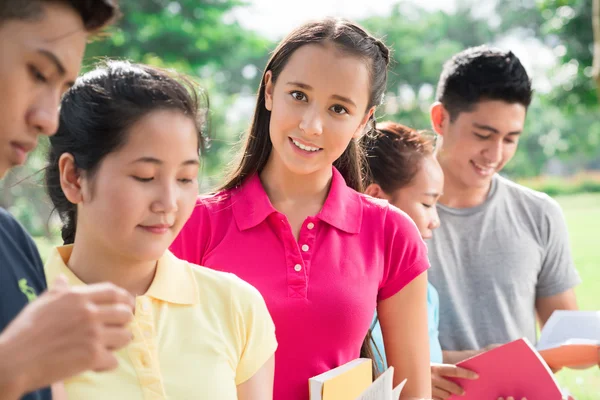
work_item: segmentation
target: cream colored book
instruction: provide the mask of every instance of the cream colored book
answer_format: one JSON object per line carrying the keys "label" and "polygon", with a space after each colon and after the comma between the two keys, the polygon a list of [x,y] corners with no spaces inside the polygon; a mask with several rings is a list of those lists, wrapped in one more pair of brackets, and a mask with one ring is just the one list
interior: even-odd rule
{"label": "cream colored book", "polygon": [[372,360],[360,358],[349,362],[341,366],[309,379],[309,386],[310,400],[355,400],[373,383],[372,368]]}

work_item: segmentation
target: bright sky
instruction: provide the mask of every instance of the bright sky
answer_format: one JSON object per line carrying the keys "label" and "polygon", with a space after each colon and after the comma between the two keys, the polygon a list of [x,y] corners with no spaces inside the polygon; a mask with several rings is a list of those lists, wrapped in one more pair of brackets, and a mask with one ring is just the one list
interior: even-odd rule
{"label": "bright sky", "polygon": [[[235,14],[242,25],[246,27],[260,32],[273,39],[277,39],[288,33],[292,28],[308,20],[330,16],[354,19],[360,19],[373,15],[384,15],[389,12],[392,6],[401,0],[302,0],[298,1],[288,0],[248,0],[251,5],[238,10]],[[456,0],[402,0],[417,3],[427,9],[442,9],[446,11],[452,11]]]}

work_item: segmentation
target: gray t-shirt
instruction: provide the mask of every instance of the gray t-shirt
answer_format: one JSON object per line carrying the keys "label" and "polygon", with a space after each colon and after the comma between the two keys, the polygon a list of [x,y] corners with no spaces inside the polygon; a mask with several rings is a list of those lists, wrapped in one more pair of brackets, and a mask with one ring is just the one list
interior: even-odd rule
{"label": "gray t-shirt", "polygon": [[439,337],[443,350],[469,350],[480,349],[491,344],[508,342],[523,337],[528,338],[532,343],[536,343],[536,321],[535,302],[536,298],[561,294],[581,282],[571,256],[567,227],[560,206],[546,194],[531,190],[497,175],[493,179],[487,200],[482,204],[473,208],[459,209],[438,205],[441,226],[436,230],[428,244],[430,261],[429,280],[439,292],[440,304],[440,318]]}

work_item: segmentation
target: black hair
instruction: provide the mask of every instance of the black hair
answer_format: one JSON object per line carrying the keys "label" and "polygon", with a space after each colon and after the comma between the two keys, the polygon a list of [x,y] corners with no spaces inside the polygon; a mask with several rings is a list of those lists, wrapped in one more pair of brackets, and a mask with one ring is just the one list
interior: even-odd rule
{"label": "black hair", "polygon": [[[324,44],[331,43],[338,51],[358,57],[367,63],[371,80],[367,110],[382,103],[387,81],[387,67],[389,63],[389,50],[380,40],[375,38],[355,23],[342,19],[327,18],[317,21],[309,22],[297,28],[281,41],[273,53],[265,68],[259,89],[253,122],[236,166],[221,189],[230,189],[240,185],[246,177],[262,170],[266,164],[273,146],[269,137],[270,111],[265,108],[265,76],[268,70],[272,72],[272,82],[276,81],[293,53],[302,46],[310,44]],[[339,170],[348,185],[359,192],[363,189],[363,157],[357,142],[352,140],[341,156],[334,162],[334,166]],[[371,128],[376,124],[373,116],[370,122]]]}
{"label": "black hair", "polygon": [[0,23],[5,21],[14,19],[21,20],[34,20],[43,17],[44,13],[44,5],[53,4],[63,4],[69,6],[79,14],[87,31],[92,32],[98,31],[113,21],[119,14],[119,9],[115,0],[2,0],[0,3]]}
{"label": "black hair", "polygon": [[162,110],[175,110],[180,111],[195,121],[198,135],[198,149],[201,154],[204,149],[204,137],[202,133],[204,114],[201,110],[201,95],[197,92],[193,83],[181,75],[176,75],[153,67],[118,61],[108,61],[106,65],[89,72],[78,79],[75,84],[65,95],[61,103],[59,126],[57,133],[51,137],[48,158],[48,165],[45,171],[45,185],[51,200],[63,223],[62,234],[64,245],[73,243],[76,231],[77,207],[67,199],[61,188],[58,162],[62,154],[67,153],[72,154],[77,170],[85,173],[87,178],[92,178],[106,155],[116,151],[126,143],[128,130],[142,118],[153,111]]}
{"label": "black hair", "polygon": [[531,102],[533,91],[532,93],[531,81],[525,69],[518,58],[512,52],[484,46],[469,48],[455,55],[445,63],[437,87],[436,100],[442,103],[450,115],[452,122],[456,119],[460,113],[472,111],[478,102],[486,100],[500,100],[509,103],[519,103],[527,108]]}

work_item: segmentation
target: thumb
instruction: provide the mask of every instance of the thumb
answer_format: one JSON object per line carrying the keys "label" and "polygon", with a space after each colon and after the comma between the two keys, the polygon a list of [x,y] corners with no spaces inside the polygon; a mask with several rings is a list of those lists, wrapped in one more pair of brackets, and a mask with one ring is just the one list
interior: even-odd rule
{"label": "thumb", "polygon": [[446,377],[460,378],[467,379],[478,379],[479,376],[473,371],[453,365],[442,365],[438,370],[439,375]]}
{"label": "thumb", "polygon": [[60,291],[64,291],[68,289],[69,287],[68,281],[65,275],[64,274],[60,274],[54,281],[51,288],[53,290]]}

